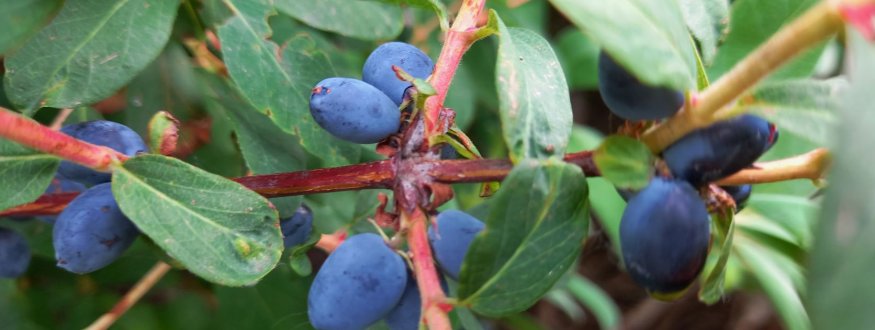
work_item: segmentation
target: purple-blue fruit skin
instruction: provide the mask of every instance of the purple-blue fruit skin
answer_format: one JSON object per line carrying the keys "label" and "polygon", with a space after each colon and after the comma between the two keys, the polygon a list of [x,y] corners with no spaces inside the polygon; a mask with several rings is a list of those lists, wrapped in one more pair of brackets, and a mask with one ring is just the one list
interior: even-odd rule
{"label": "purple-blue fruit skin", "polygon": [[[88,189],[81,183],[66,178],[60,175],[56,175],[44,193],[45,194],[53,194],[77,192],[82,192]],[[52,224],[57,220],[57,216],[37,216],[36,218],[42,221]]]}
{"label": "purple-blue fruit skin", "polygon": [[349,78],[334,77],[320,81],[313,89],[310,99],[310,112],[315,121],[324,129],[336,137],[351,142],[363,144],[376,143],[397,132],[400,127],[400,112],[395,104],[384,94],[374,87],[360,80]]}
{"label": "purple-blue fruit skin", "polygon": [[400,256],[387,246],[381,237],[375,234],[365,233],[349,237],[331,253],[313,280],[308,296],[308,314],[312,327],[322,330],[347,329],[362,329],[386,316],[399,301],[404,291],[407,281],[406,264]]}
{"label": "purple-blue fruit skin", "polygon": [[410,87],[411,83],[400,80],[392,69],[392,65],[397,66],[415,78],[425,79],[432,74],[434,63],[426,54],[414,46],[403,42],[390,42],[383,44],[375,49],[366,60],[363,66],[362,80],[372,85],[387,95],[396,105],[400,105],[403,100],[405,91]]}
{"label": "purple-blue fruit skin", "polygon": [[691,132],[668,147],[663,152],[663,158],[674,177],[685,180],[697,187],[721,179],[749,166],[773,145],[777,137],[777,131],[774,125],[763,119],[753,115],[746,114],[727,120],[716,123],[708,127]]}
{"label": "purple-blue fruit skin", "polygon": [[479,232],[485,228],[485,224],[472,216],[464,212],[456,210],[447,210],[438,215],[436,224],[429,227],[428,232],[428,236],[437,262],[442,271],[450,277],[457,280],[466,254],[471,243]]}
{"label": "purple-blue fruit skin", "polygon": [[675,114],[682,106],[684,102],[683,93],[663,87],[650,86],[643,83],[610,57],[606,52],[600,51],[598,67],[599,89],[602,99],[613,114],[628,120],[654,120],[666,118]]}
{"label": "purple-blue fruit skin", "polygon": [[[105,146],[129,156],[148,151],[148,148],[143,140],[136,132],[124,125],[110,121],[98,120],[66,125],[60,131],[72,137],[97,145]],[[68,161],[62,161],[57,172],[64,177],[84,183],[88,185],[93,185],[110,181],[111,173],[99,172],[91,169]]]}
{"label": "purple-blue fruit skin", "polygon": [[284,245],[286,248],[302,244],[309,238],[312,228],[313,214],[309,207],[304,204],[302,204],[295,212],[292,216],[282,220],[280,223],[284,241]]}
{"label": "purple-blue fruit skin", "polygon": [[[421,295],[415,278],[408,272],[408,281],[404,292],[399,302],[386,317],[385,320],[390,330],[414,330],[419,329],[419,323],[421,316]],[[448,285],[443,276],[439,276],[441,286],[444,292],[448,292]]]}
{"label": "purple-blue fruit skin", "polygon": [[12,230],[0,227],[0,278],[17,278],[25,273],[29,265],[31,258],[31,252],[26,240],[23,236]]}
{"label": "purple-blue fruit skin", "polygon": [[110,183],[104,183],[92,187],[72,200],[56,220],[53,231],[53,242],[58,266],[73,273],[83,274],[95,271],[110,264],[123,254],[138,236],[140,232],[136,227],[120,210],[112,194]]}
{"label": "purple-blue fruit skin", "polygon": [[705,263],[710,242],[710,219],[704,204],[695,189],[684,181],[654,178],[649,184],[629,201],[622,217],[620,225],[620,240],[623,259],[627,271],[635,282],[654,293],[668,294],[684,290],[696,279]]}

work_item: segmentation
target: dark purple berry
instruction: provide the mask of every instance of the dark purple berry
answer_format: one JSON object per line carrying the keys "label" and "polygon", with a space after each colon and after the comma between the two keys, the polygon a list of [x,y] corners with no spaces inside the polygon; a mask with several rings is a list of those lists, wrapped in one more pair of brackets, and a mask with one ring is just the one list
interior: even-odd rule
{"label": "dark purple berry", "polygon": [[434,63],[427,55],[413,45],[401,42],[389,42],[377,47],[369,56],[363,65],[362,80],[367,83],[372,85],[384,93],[397,105],[401,104],[406,90],[411,86],[410,82],[403,81],[398,78],[391,66],[395,65],[415,78],[425,79],[431,74],[434,68]]}
{"label": "dark purple berry", "polygon": [[647,85],[643,83],[610,57],[606,52],[600,51],[598,67],[599,89],[602,99],[613,114],[628,120],[653,120],[666,118],[672,116],[683,106],[684,100],[683,93],[667,88]]}
{"label": "dark purple berry", "polygon": [[349,78],[329,78],[320,82],[313,88],[310,100],[310,112],[315,121],[324,129],[338,138],[355,143],[366,144],[379,142],[400,129],[400,112],[395,104],[384,94],[374,87],[360,80]]}

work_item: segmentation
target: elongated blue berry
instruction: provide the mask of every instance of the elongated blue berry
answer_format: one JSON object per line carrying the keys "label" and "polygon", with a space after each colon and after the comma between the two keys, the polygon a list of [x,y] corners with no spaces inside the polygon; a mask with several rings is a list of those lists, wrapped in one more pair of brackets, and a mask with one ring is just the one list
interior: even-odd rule
{"label": "elongated blue berry", "polygon": [[[60,131],[70,136],[94,144],[108,147],[129,156],[133,156],[139,153],[148,151],[146,144],[136,132],[124,125],[110,121],[98,120],[68,125],[64,126]],[[64,177],[90,185],[111,181],[110,173],[99,172],[68,161],[62,161],[57,172]]]}
{"label": "elongated blue berry", "polygon": [[408,82],[401,81],[391,67],[395,65],[414,77],[424,79],[431,75],[434,68],[434,63],[426,54],[414,46],[403,42],[389,42],[377,47],[368,57],[363,67],[362,80],[372,85],[383,92],[398,106],[402,102],[405,91],[412,85]]}
{"label": "elongated blue berry", "polygon": [[697,277],[701,271],[706,259],[710,240],[710,219],[705,206],[694,188],[684,181],[654,178],[646,187],[629,200],[620,223],[620,240],[623,259],[626,269],[634,281],[654,294],[663,296],[685,290]]}
{"label": "elongated blue berry", "polygon": [[139,230],[120,210],[112,194],[110,183],[104,183],[92,187],[72,200],[57,219],[53,231],[53,243],[58,266],[71,272],[82,274],[92,272],[108,265],[120,257],[139,235]]}
{"label": "elongated blue berry", "polygon": [[602,99],[613,114],[628,120],[652,120],[666,118],[675,114],[682,106],[684,102],[683,93],[663,87],[651,86],[643,83],[629,72],[606,53],[602,51],[599,56],[598,70],[599,88]]}
{"label": "elongated blue berry", "polygon": [[747,114],[716,123],[708,127],[691,132],[667,148],[663,152],[663,158],[674,177],[685,180],[697,187],[730,175],[750,165],[771,147],[777,139],[777,130],[774,125],[759,117]]}
{"label": "elongated blue berry", "polygon": [[428,230],[428,237],[433,250],[435,258],[441,270],[450,277],[454,279],[458,279],[465,256],[471,243],[479,232],[485,228],[485,224],[472,216],[464,212],[456,210],[447,210],[439,214],[436,221],[436,225],[430,226]]}
{"label": "elongated blue berry", "polygon": [[400,129],[400,112],[395,104],[384,94],[374,87],[360,80],[349,78],[329,78],[320,82],[313,88],[310,100],[310,112],[315,121],[324,129],[336,137],[351,142],[365,144],[379,142]]}
{"label": "elongated blue berry", "polygon": [[312,228],[313,214],[309,207],[302,203],[292,216],[285,219],[282,219],[280,223],[285,247],[291,247],[306,242],[310,235]]}
{"label": "elongated blue berry", "polygon": [[313,327],[323,330],[344,329],[362,329],[384,317],[398,303],[405,289],[407,280],[406,264],[400,256],[387,246],[380,236],[367,233],[349,237],[329,256],[318,272],[311,286],[308,296],[308,316]]}

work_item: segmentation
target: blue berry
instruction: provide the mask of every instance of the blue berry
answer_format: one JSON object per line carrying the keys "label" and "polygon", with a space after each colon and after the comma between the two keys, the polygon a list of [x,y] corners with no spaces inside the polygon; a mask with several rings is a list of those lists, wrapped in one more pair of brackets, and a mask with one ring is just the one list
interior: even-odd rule
{"label": "blue berry", "polygon": [[746,203],[750,196],[752,192],[752,185],[746,184],[747,185],[735,186],[719,186],[725,191],[732,196],[733,199],[736,204],[736,210],[741,211],[746,205]]}
{"label": "blue berry", "polygon": [[[399,302],[386,317],[385,320],[390,330],[418,330],[421,316],[421,295],[416,281],[412,274],[408,273],[409,276],[405,290]],[[446,282],[442,276],[440,276],[441,287],[445,293],[449,290]]]}
{"label": "blue berry", "polygon": [[602,99],[613,114],[628,120],[653,120],[665,118],[672,116],[683,106],[684,99],[683,93],[666,88],[647,85],[643,83],[610,57],[606,52],[600,51],[598,67],[599,89]]}
{"label": "blue berry", "polygon": [[344,140],[356,143],[366,144],[379,142],[400,129],[400,112],[395,104],[384,94],[374,87],[362,81],[350,78],[336,78],[324,79],[314,87],[310,99],[310,112],[317,123],[324,129],[333,135]]}
{"label": "blue berry", "polygon": [[0,278],[15,278],[24,274],[28,267],[31,259],[31,251],[24,237],[12,230],[0,227]]}
{"label": "blue berry", "polygon": [[286,248],[302,244],[309,238],[312,228],[313,214],[309,207],[303,203],[292,216],[282,220],[280,223],[282,232],[284,239],[284,245]]}
{"label": "blue berry", "polygon": [[337,329],[362,329],[386,316],[399,301],[404,291],[407,280],[406,265],[402,258],[387,245],[380,236],[367,233],[349,237],[328,257],[313,280],[308,296],[308,315],[313,328],[326,330]]}
{"label": "blue berry", "polygon": [[[80,183],[66,178],[60,175],[56,175],[50,184],[45,191],[44,194],[56,194],[63,193],[82,192],[87,189],[84,185]],[[53,224],[58,216],[37,216],[38,219],[45,222]]]}
{"label": "blue berry", "polygon": [[[94,144],[108,147],[129,156],[133,156],[139,153],[148,151],[146,144],[136,132],[124,125],[110,121],[98,120],[68,125],[64,126],[60,131],[70,136]],[[96,171],[68,161],[62,161],[57,172],[64,177],[90,185],[111,181],[111,174]]]}
{"label": "blue berry", "polygon": [[58,217],[53,230],[53,242],[58,266],[71,272],[82,274],[92,272],[110,264],[118,258],[134,241],[139,236],[139,230],[120,210],[112,194],[110,183],[104,183],[92,187],[72,200]]}
{"label": "blue berry", "polygon": [[666,295],[685,290],[698,276],[705,262],[710,242],[710,220],[706,207],[693,187],[683,181],[654,178],[649,184],[629,201],[622,217],[620,225],[620,240],[623,259],[627,271],[635,282],[655,294]]}
{"label": "blue berry", "polygon": [[752,115],[742,115],[731,119],[716,123],[708,127],[691,132],[664,150],[662,156],[674,177],[685,180],[697,187],[730,175],[750,165],[771,147],[777,136],[777,131],[774,125],[759,117]]}
{"label": "blue berry", "polygon": [[424,79],[431,75],[434,68],[434,63],[427,55],[413,45],[401,42],[389,42],[377,47],[368,57],[363,67],[362,80],[372,85],[387,95],[396,105],[400,105],[403,100],[404,94],[411,83],[400,80],[392,69],[393,65],[397,66],[412,76],[417,78]]}
{"label": "blue berry", "polygon": [[485,228],[485,224],[479,220],[464,212],[456,210],[449,210],[440,213],[437,217],[436,225],[430,226],[428,230],[428,235],[430,243],[434,252],[435,258],[441,270],[451,278],[458,279],[465,256],[471,243],[479,232]]}

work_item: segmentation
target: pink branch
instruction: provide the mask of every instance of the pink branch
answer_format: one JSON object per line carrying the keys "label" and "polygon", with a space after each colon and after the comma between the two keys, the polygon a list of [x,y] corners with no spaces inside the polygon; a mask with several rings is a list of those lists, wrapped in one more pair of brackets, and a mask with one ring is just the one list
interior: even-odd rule
{"label": "pink branch", "polygon": [[465,0],[451,28],[446,35],[446,39],[436,64],[435,70],[428,82],[435,88],[436,94],[427,99],[425,105],[425,116],[426,140],[435,135],[442,134],[447,127],[442,127],[440,120],[440,112],[447,92],[464,54],[475,41],[474,36],[476,32],[478,19],[485,6],[485,0]]}
{"label": "pink branch", "polygon": [[427,227],[426,216],[418,207],[411,215],[402,210],[402,224],[408,229],[407,240],[410,250],[417,282],[421,294],[422,304],[422,315],[429,329],[450,329],[450,323],[446,313],[451,307],[446,301],[446,297],[441,286],[438,273],[433,261],[433,257],[427,235]]}
{"label": "pink branch", "polygon": [[115,162],[120,162],[129,158],[123,154],[109,148],[88,143],[74,138],[45,126],[35,121],[4,108],[0,107],[0,136],[23,145],[46,153],[55,155],[82,165],[102,171],[108,171],[110,166]]}

